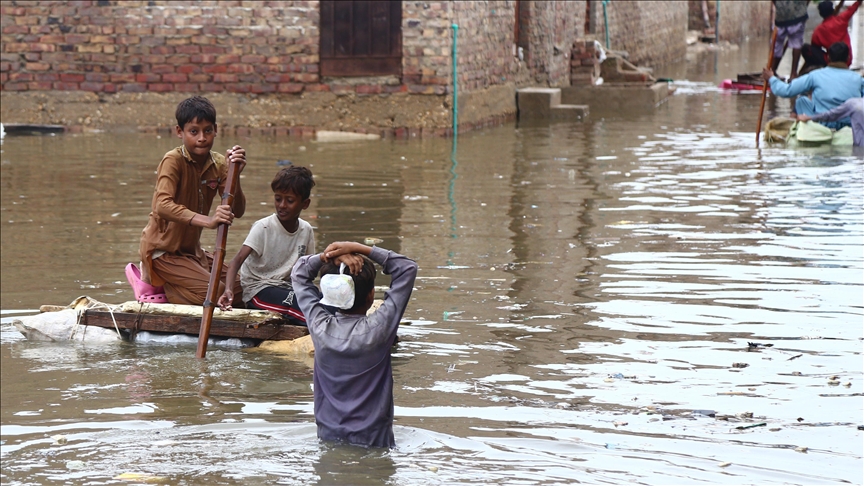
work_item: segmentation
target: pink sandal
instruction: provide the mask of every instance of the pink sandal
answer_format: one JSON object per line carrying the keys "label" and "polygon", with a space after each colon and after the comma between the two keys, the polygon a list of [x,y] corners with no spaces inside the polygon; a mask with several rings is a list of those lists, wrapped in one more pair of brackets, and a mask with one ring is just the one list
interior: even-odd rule
{"label": "pink sandal", "polygon": [[131,286],[135,295],[137,301],[143,303],[169,303],[162,286],[156,287],[141,280],[141,276],[139,268],[134,263],[130,263],[125,267],[125,272],[127,279]]}

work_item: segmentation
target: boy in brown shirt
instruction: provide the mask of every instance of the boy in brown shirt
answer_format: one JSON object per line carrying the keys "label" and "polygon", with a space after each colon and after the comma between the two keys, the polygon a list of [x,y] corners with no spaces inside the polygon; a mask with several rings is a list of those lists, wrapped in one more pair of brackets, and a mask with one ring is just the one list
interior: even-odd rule
{"label": "boy in brown shirt", "polygon": [[[139,249],[141,261],[141,280],[153,286],[163,286],[169,303],[202,305],[206,297],[213,257],[200,246],[202,228],[214,229],[221,223],[231,224],[235,217],[243,217],[246,201],[239,180],[235,189],[233,206],[218,205],[213,216],[209,216],[214,197],[223,193],[226,185],[228,162],[237,161],[241,172],[245,166],[245,150],[237,145],[227,151],[226,157],[211,151],[217,131],[216,111],[210,100],[196,95],[183,101],[177,107],[175,132],[183,141],[183,145],[165,154],[157,169],[157,179],[148,223],[143,231]],[[223,293],[226,268],[221,277],[217,295]],[[234,294],[240,296],[242,292],[238,282]]]}

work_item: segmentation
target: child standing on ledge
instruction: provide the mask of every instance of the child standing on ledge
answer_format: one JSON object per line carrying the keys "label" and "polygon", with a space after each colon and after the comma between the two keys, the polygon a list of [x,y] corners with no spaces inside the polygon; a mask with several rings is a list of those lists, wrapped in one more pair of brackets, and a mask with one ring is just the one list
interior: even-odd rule
{"label": "child standing on ledge", "polygon": [[[320,254],[301,257],[295,265],[292,274],[293,286],[315,347],[313,379],[314,393],[314,410],[318,438],[327,441],[337,441],[369,447],[393,447],[395,443],[393,431],[394,408],[392,367],[390,353],[396,339],[398,327],[411,295],[418,268],[414,261],[395,252],[352,242],[333,242]],[[366,313],[374,302],[375,268],[373,262],[383,266],[383,273],[392,275],[391,284],[380,307],[367,317]],[[320,271],[323,300],[313,281]],[[324,306],[333,306],[341,309],[333,314]],[[343,263],[351,275],[343,275],[340,269]]]}

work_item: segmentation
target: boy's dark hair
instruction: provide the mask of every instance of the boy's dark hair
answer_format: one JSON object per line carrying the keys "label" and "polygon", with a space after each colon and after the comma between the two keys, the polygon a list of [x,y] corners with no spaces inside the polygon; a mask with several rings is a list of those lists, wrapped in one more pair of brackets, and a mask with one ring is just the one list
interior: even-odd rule
{"label": "boy's dark hair", "polygon": [[824,19],[826,19],[834,15],[834,11],[835,7],[831,0],[824,0],[818,4],[818,11],[820,16]]}
{"label": "boy's dark hair", "polygon": [[202,121],[208,121],[214,124],[216,123],[216,111],[214,106],[207,98],[200,96],[194,96],[181,101],[178,105],[175,114],[178,126],[182,129],[186,124],[195,120]]}
{"label": "boy's dark hair", "polygon": [[828,52],[829,62],[845,62],[848,60],[849,52],[849,47],[843,42],[836,42],[829,47]]}
{"label": "boy's dark hair", "polygon": [[[356,275],[351,275],[355,289],[355,295],[354,304],[351,309],[344,310],[347,312],[356,312],[364,310],[364,304],[366,304],[366,299],[370,291],[374,290],[376,271],[374,263],[364,255],[360,255],[364,258],[364,263],[360,273]],[[318,273],[322,277],[328,274],[339,274],[339,265],[332,262],[325,262]]]}
{"label": "boy's dark hair", "polygon": [[298,196],[305,200],[310,198],[312,188],[315,184],[312,173],[308,168],[300,166],[292,166],[281,169],[275,176],[271,183],[271,189],[275,192],[293,192]]}

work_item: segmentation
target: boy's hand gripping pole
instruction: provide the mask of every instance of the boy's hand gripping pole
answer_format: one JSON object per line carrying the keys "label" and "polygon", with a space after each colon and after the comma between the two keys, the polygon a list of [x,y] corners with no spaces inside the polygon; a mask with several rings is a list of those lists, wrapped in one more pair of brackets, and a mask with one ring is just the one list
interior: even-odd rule
{"label": "boy's hand gripping pole", "polygon": [[[206,296],[203,306],[202,318],[196,355],[197,358],[205,358],[214,309],[218,296],[219,284],[222,272],[229,224],[225,223],[220,223],[217,229],[217,239],[213,257],[213,262]],[[237,187],[239,175],[238,162],[232,162],[230,158],[231,152],[229,151],[226,158],[229,165],[227,176],[227,181],[221,201],[222,205],[233,205],[235,188]]]}

